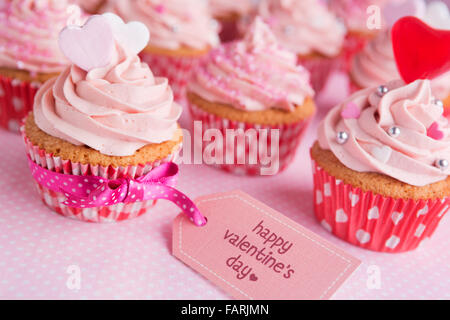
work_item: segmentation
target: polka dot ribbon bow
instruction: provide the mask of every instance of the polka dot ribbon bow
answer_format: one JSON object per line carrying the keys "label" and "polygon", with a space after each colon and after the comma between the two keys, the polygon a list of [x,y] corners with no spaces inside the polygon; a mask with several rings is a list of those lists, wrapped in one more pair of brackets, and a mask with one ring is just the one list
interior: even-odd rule
{"label": "polka dot ribbon bow", "polygon": [[94,176],[82,176],[62,174],[51,171],[38,165],[29,158],[29,165],[34,179],[41,185],[55,192],[61,192],[68,198],[62,203],[66,206],[78,208],[88,208],[113,205],[121,203],[130,203],[149,200],[165,199],[173,202],[188,215],[195,225],[202,226],[206,224],[206,219],[191,200],[182,193],[174,188],[178,174],[178,166],[171,162],[163,164],[153,169],[147,174],[136,179],[127,178],[123,178],[112,180]]}

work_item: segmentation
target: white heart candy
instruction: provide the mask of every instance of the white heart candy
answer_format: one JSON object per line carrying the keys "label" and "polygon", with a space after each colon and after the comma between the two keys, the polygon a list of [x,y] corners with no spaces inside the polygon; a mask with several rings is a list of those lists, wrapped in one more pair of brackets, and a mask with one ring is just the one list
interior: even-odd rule
{"label": "white heart candy", "polygon": [[340,223],[344,223],[348,221],[348,217],[346,213],[345,213],[343,209],[338,209],[336,212],[336,216],[335,218],[336,222]]}
{"label": "white heart candy", "polygon": [[385,246],[392,249],[395,249],[399,243],[400,242],[400,238],[396,236],[393,235],[386,241]]}
{"label": "white heart candy", "polygon": [[126,23],[118,16],[112,13],[105,13],[101,15],[107,19],[112,29],[115,39],[125,48],[129,50],[134,54],[137,54],[141,51],[146,47],[148,43],[150,38],[150,34],[148,29],[143,23],[135,21],[130,22]]}
{"label": "white heart candy", "polygon": [[403,213],[399,212],[393,212],[392,217],[391,215],[392,222],[393,220],[394,225],[396,225],[403,219],[404,215]]}
{"label": "white heart candy", "polygon": [[376,207],[371,208],[368,212],[368,218],[369,220],[374,219],[378,219],[379,217],[379,211],[378,207],[374,206]]}
{"label": "white heart candy", "polygon": [[378,160],[383,163],[386,163],[389,159],[390,158],[392,153],[392,149],[390,147],[386,146],[381,146],[383,147],[373,147],[371,151],[372,155]]}
{"label": "white heart candy", "polygon": [[370,241],[371,237],[371,235],[367,232],[361,229],[359,229],[356,233],[356,237],[358,241],[362,244],[364,244]]}

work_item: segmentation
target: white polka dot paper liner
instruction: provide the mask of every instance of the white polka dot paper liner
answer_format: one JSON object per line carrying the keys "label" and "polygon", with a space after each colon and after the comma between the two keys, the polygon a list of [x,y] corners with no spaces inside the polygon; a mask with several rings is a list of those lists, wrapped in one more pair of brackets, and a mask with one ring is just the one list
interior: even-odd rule
{"label": "white polka dot paper liner", "polygon": [[360,189],[344,183],[330,175],[313,161],[314,189],[314,204],[316,217],[323,227],[338,237],[354,245],[367,249],[380,252],[398,253],[413,250],[424,240],[432,236],[441,220],[450,208],[450,198],[423,200],[417,201],[410,199],[397,199],[386,197],[370,192],[364,192]]}
{"label": "white polka dot paper liner", "polygon": [[[293,124],[272,126],[266,125],[258,125],[236,121],[232,121],[207,112],[189,102],[188,105],[193,121],[200,121],[202,124],[202,137],[208,129],[218,129],[226,141],[227,130],[243,129],[244,132],[249,129],[255,129],[257,133],[258,143],[254,143],[250,145],[246,143],[246,139],[235,139],[236,143],[228,145],[224,142],[220,158],[224,159],[226,154],[230,154],[234,155],[233,164],[223,163],[220,164],[214,163],[214,159],[207,159],[208,153],[203,152],[208,146],[207,142],[202,144],[203,159],[205,163],[224,171],[238,175],[258,176],[265,172],[263,175],[271,175],[279,173],[286,169],[293,160],[295,156],[297,149],[301,142],[303,136],[312,120],[313,116]],[[255,152],[254,147],[259,154],[261,148],[265,148],[261,154],[269,154],[272,150],[278,153],[278,157],[271,154],[273,161],[278,163],[266,164],[264,158],[262,161],[259,155],[256,164],[248,161]],[[279,130],[279,142],[271,141],[271,130]],[[261,136],[258,131],[261,129],[267,131],[267,141],[264,136],[261,144],[260,140]],[[241,164],[244,161],[238,161],[245,158],[245,162]],[[216,157],[215,153],[212,157]],[[269,166],[271,169],[267,170]]]}
{"label": "white polka dot paper liner", "polygon": [[169,84],[173,91],[175,101],[183,101],[185,98],[186,87],[192,71],[197,67],[203,58],[203,56],[195,57],[180,57],[160,55],[141,52],[140,56],[143,62],[147,63],[155,76],[165,77],[169,80]]}
{"label": "white polka dot paper liner", "polygon": [[[27,138],[22,127],[21,130],[25,144],[27,153],[31,161],[43,168],[49,171],[67,175],[82,176],[89,180],[92,177],[102,178],[106,180],[115,180],[123,178],[138,179],[146,175],[151,171],[166,163],[172,162],[176,162],[181,148],[181,143],[174,152],[164,159],[156,162],[144,164],[123,167],[103,166],[77,163],[62,159],[46,152],[35,145]],[[63,204],[67,201],[67,195],[62,192],[55,191],[54,185],[52,186],[41,184],[34,180],[38,191],[44,203],[55,212],[66,217],[87,222],[113,222],[131,219],[139,216],[149,211],[156,203],[151,197],[145,201],[121,203],[104,205],[96,207],[74,207]],[[44,182],[57,184],[58,177],[55,177],[53,182],[50,180]],[[98,188],[101,185],[93,185],[93,189],[87,192],[94,192],[94,188]],[[61,188],[68,187],[61,180]],[[73,192],[77,195],[77,189]]]}
{"label": "white polka dot paper liner", "polygon": [[11,131],[19,133],[19,130],[21,121],[32,108],[35,94],[41,84],[33,81],[32,83],[6,77],[0,75],[0,126]]}

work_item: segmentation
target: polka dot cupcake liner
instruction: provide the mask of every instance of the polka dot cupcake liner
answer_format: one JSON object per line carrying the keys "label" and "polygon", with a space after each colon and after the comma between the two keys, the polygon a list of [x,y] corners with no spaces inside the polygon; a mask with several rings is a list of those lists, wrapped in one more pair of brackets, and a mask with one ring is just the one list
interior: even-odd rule
{"label": "polka dot cupcake liner", "polygon": [[174,99],[179,102],[184,101],[185,97],[186,87],[192,71],[199,65],[203,57],[204,56],[194,57],[177,57],[154,54],[143,52],[140,55],[143,62],[146,62],[150,67],[154,75],[164,77],[168,79],[174,95]]}
{"label": "polka dot cupcake liner", "polygon": [[344,63],[343,63],[345,71],[350,71],[351,66],[351,62],[355,54],[356,54],[365,47],[366,44],[370,41],[371,37],[366,35],[366,36],[359,34],[352,33],[348,33],[344,41],[343,50],[343,59]]}
{"label": "polka dot cupcake liner", "polygon": [[37,82],[28,82],[10,78],[0,75],[0,126],[11,131],[19,133],[21,121],[32,108],[34,100],[34,97],[41,84]]}
{"label": "polka dot cupcake liner", "polygon": [[409,251],[417,248],[422,241],[432,236],[440,221],[450,208],[450,198],[423,200],[417,201],[410,199],[396,199],[369,192],[364,192],[360,189],[344,183],[329,174],[313,161],[312,165],[314,178],[314,204],[316,217],[323,227],[336,236],[350,243],[363,248],[375,251],[394,253]]}
{"label": "polka dot cupcake liner", "polygon": [[[33,162],[46,169],[56,172],[71,175],[96,176],[107,179],[116,179],[124,177],[137,178],[146,174],[154,168],[166,162],[176,162],[181,149],[181,145],[171,154],[163,160],[151,163],[123,167],[103,166],[78,163],[62,159],[46,152],[35,145],[25,136],[23,125],[21,131],[25,144],[27,153]],[[59,192],[55,192],[35,182],[37,187],[37,190],[43,201],[47,206],[60,215],[70,218],[87,222],[116,222],[131,219],[139,216],[147,212],[156,204],[156,200],[152,200],[130,203],[122,203],[110,206],[106,206],[91,208],[75,208],[64,205],[63,202],[67,200],[63,193]]]}
{"label": "polka dot cupcake liner", "polygon": [[335,71],[343,69],[344,63],[343,56],[341,55],[336,57],[331,58],[323,57],[299,58],[298,63],[303,66],[309,71],[310,75],[310,80],[312,87],[316,92],[320,92],[323,88],[327,81],[329,76]]}
{"label": "polka dot cupcake liner", "polygon": [[[208,152],[208,143],[202,143],[203,160],[206,164],[233,174],[253,176],[266,175],[273,175],[282,172],[293,161],[298,146],[311,121],[312,117],[293,124],[272,126],[264,125],[259,125],[229,120],[209,113],[191,103],[187,103],[193,120],[202,122],[202,136],[205,136],[205,132],[209,129],[215,129],[219,130],[224,138],[222,147],[218,147],[221,153],[217,158],[216,155]],[[237,137],[234,144],[226,145],[227,130],[235,130],[240,128],[244,131],[254,128],[258,139],[258,144],[248,144],[243,134]],[[249,162],[250,157],[261,151],[264,147],[262,154],[266,154],[272,150],[278,153],[278,157],[274,156],[274,162],[266,165],[259,155],[256,164]],[[232,164],[223,163],[219,164],[215,163],[214,158],[224,159],[226,154],[233,155]],[[271,130],[279,130],[279,143],[277,144],[271,140]],[[257,131],[261,129],[267,129],[267,141],[264,136],[261,141],[268,143],[260,143],[261,134]],[[269,166],[274,170],[267,170]]]}

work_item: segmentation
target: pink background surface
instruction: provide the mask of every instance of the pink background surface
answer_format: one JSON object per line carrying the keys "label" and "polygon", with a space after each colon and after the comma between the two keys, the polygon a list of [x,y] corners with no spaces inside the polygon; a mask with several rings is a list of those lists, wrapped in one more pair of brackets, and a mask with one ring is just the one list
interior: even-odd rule
{"label": "pink background surface", "polygon": [[[58,216],[42,204],[35,191],[27,165],[22,140],[18,135],[0,130],[0,298],[21,299],[25,298],[50,299],[226,299],[230,297],[171,255],[171,245],[172,221],[180,211],[172,203],[161,201],[154,210],[134,220],[112,224],[92,224],[80,222]],[[235,176],[201,165],[182,165],[178,188],[193,198],[212,193],[240,189],[304,226],[360,259],[363,263],[335,294],[333,299],[450,299],[450,218],[446,216],[432,238],[423,242],[417,251],[400,254],[386,254],[367,251],[343,242],[330,234],[315,220],[313,212],[312,178],[309,148],[314,141],[318,120],[325,114],[322,110],[309,130],[299,149],[294,162],[286,171],[277,176],[252,178]],[[69,290],[66,283],[69,276],[66,269],[73,264],[79,266],[81,271],[81,290]],[[381,278],[381,289],[368,289],[368,267],[375,265],[379,267]]]}

